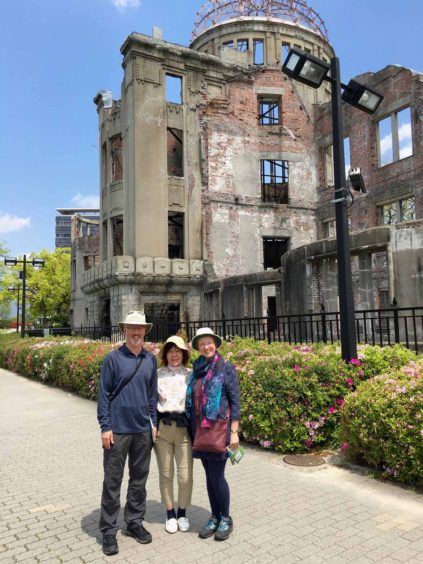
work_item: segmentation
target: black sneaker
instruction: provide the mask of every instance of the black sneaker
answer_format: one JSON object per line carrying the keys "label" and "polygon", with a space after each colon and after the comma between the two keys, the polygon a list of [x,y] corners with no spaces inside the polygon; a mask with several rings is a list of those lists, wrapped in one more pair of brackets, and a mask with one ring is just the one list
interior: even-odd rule
{"label": "black sneaker", "polygon": [[223,541],[227,539],[230,535],[233,530],[233,521],[231,517],[222,517],[216,532],[214,536],[214,540],[219,541]]}
{"label": "black sneaker", "polygon": [[152,535],[146,530],[142,524],[140,525],[133,525],[135,526],[127,525],[126,535],[135,538],[136,541],[142,544],[147,544],[152,542]]}
{"label": "black sneaker", "polygon": [[102,541],[102,550],[105,555],[109,556],[117,554],[119,552],[118,543],[117,545],[116,535],[104,535]]}
{"label": "black sneaker", "polygon": [[212,516],[211,517],[205,524],[202,528],[199,533],[199,537],[203,539],[209,538],[210,537],[214,535],[218,528],[219,523],[216,517]]}

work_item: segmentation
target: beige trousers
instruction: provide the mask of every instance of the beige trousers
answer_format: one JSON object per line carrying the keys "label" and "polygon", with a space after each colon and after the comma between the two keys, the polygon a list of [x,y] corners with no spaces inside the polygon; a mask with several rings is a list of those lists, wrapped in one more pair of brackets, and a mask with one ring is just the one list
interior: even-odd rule
{"label": "beige trousers", "polygon": [[193,485],[193,465],[191,441],[186,427],[176,427],[176,422],[172,420],[172,425],[165,425],[160,421],[158,436],[154,447],[159,471],[159,482],[162,501],[169,508],[174,506],[174,462],[176,460],[178,489],[178,507],[184,509],[190,505]]}

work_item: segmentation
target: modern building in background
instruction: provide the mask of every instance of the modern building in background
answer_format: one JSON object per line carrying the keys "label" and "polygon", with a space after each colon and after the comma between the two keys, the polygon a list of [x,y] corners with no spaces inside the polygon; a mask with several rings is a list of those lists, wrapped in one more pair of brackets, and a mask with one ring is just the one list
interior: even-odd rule
{"label": "modern building in background", "polygon": [[[73,307],[73,324],[117,324],[130,309],[143,309],[150,319],[191,320],[315,312],[322,306],[337,309],[336,246],[334,235],[333,172],[329,85],[324,83],[318,90],[297,83],[281,73],[282,64],[290,48],[296,46],[328,62],[334,55],[323,20],[310,6],[285,0],[215,0],[205,3],[198,14],[189,48],[163,41],[161,29],[154,28],[152,37],[132,32],[121,47],[124,73],[120,100],[114,100],[110,91],[100,91],[94,99],[99,115],[101,194],[99,249],[89,248],[90,255],[100,257],[98,264],[81,265],[78,248],[74,246],[74,294],[79,296]],[[422,75],[405,68],[390,65],[380,71],[355,77],[386,97],[373,117],[345,106],[345,145],[348,167],[359,168],[368,193],[354,195],[350,210],[356,308],[378,307],[396,298],[404,307],[423,302],[423,170]]]}
{"label": "modern building in background", "polygon": [[72,247],[72,242],[75,237],[72,233],[72,222],[74,217],[78,216],[86,220],[92,220],[88,222],[82,222],[81,227],[81,236],[94,235],[99,234],[99,209],[91,208],[61,208],[56,210],[58,214],[55,220],[55,247],[70,248]]}

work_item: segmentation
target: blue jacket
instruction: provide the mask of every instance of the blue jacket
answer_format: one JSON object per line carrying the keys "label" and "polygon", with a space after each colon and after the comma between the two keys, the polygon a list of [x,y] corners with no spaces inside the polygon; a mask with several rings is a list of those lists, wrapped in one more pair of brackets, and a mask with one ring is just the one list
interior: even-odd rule
{"label": "blue jacket", "polygon": [[[98,419],[102,432],[111,430],[116,433],[139,433],[151,430],[151,425],[157,426],[157,405],[158,401],[157,386],[157,361],[153,354],[143,349],[137,358],[126,346],[122,345],[119,349],[111,352],[104,360],[101,371],[97,413]],[[132,379],[110,403],[110,397],[119,385],[122,379],[132,374],[140,357],[142,357],[141,365],[136,374]]]}

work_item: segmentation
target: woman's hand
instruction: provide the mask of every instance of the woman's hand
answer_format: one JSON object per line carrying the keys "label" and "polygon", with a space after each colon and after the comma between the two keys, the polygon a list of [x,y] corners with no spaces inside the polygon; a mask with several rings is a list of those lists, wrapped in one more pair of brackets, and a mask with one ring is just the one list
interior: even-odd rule
{"label": "woman's hand", "polygon": [[230,442],[230,446],[231,450],[235,451],[238,450],[239,446],[239,436],[237,431],[235,432],[231,430]]}

